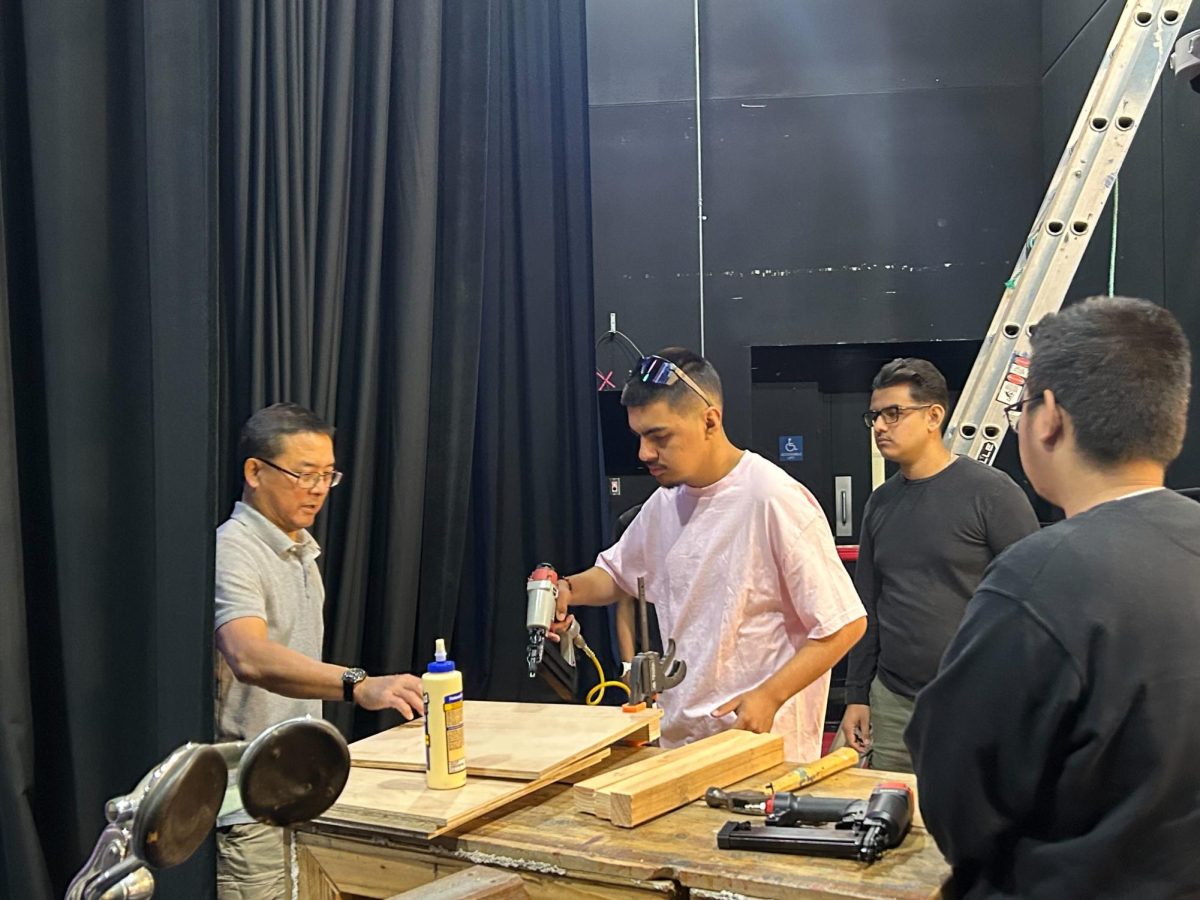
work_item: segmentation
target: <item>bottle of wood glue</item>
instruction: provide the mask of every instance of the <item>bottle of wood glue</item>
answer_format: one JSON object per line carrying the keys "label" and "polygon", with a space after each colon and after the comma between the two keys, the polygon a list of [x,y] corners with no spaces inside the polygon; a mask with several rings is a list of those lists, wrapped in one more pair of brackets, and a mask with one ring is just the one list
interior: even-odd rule
{"label": "bottle of wood glue", "polygon": [[444,639],[438,638],[435,647],[435,660],[429,663],[427,671],[422,677],[425,711],[426,773],[428,787],[435,789],[452,789],[462,787],[467,781],[463,720],[462,678],[453,661],[448,659]]}

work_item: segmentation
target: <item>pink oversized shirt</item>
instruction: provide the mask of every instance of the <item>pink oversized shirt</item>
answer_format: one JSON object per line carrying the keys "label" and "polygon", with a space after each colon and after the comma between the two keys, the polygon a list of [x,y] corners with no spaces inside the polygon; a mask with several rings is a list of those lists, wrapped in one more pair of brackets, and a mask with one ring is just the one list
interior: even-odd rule
{"label": "pink oversized shirt", "polygon": [[[731,727],[736,715],[714,718],[710,713],[727,700],[756,687],[780,669],[810,639],[827,637],[866,613],[839,558],[825,514],[809,491],[776,465],[748,450],[736,465],[723,479],[705,488],[660,488],[650,497],[617,544],[599,555],[596,564],[610,574],[621,590],[636,596],[638,577],[645,577],[647,601],[654,602],[663,638],[675,638],[678,657],[687,661],[686,679],[658,698],[664,711],[661,745],[676,747]],[[829,684],[828,671],[780,707],[771,731],[784,737],[786,759],[800,763],[818,759]]]}

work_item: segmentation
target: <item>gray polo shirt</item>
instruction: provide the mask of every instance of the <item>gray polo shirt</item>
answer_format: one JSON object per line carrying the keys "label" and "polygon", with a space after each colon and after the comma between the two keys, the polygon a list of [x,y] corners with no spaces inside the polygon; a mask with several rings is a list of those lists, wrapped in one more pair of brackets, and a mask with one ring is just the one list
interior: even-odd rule
{"label": "gray polo shirt", "polygon": [[[313,537],[303,529],[298,543],[251,506],[238,501],[230,518],[217,529],[215,588],[215,630],[235,618],[256,617],[267,622],[269,639],[318,660],[322,659],[324,584],[315,561],[321,550]],[[215,652],[216,694],[215,712],[217,740],[250,740],[271,724],[307,714],[319,718],[323,712],[321,700],[288,698],[257,687],[239,683],[220,652]]]}

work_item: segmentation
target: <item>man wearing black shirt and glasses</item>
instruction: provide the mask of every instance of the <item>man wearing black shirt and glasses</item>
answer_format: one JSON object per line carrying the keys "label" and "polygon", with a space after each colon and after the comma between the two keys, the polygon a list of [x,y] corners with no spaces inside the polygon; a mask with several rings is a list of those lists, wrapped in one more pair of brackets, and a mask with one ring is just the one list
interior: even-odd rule
{"label": "man wearing black shirt and glasses", "polygon": [[883,457],[899,465],[901,470],[871,495],[864,513],[854,582],[868,615],[867,635],[850,651],[847,681],[847,706],[840,738],[867,757],[871,767],[896,771],[913,771],[903,736],[917,692],[933,677],[942,654],[988,564],[1011,543],[1037,530],[1037,519],[1024,492],[1006,474],[968,458],[956,458],[943,444],[942,436],[949,400],[945,379],[931,362],[903,357],[885,365],[873,381],[870,408],[863,416]]}

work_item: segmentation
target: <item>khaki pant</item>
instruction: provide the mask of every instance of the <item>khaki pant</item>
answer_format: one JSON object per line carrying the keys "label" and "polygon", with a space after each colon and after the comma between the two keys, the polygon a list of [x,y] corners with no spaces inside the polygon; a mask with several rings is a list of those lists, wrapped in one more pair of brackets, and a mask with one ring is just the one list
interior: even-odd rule
{"label": "khaki pant", "polygon": [[912,760],[903,739],[903,734],[912,714],[914,701],[892,692],[877,677],[870,686],[871,736],[871,747],[867,765],[871,768],[909,773],[913,773]]}
{"label": "khaki pant", "polygon": [[287,900],[286,857],[284,850],[283,829],[255,823],[217,829],[217,900]]}

